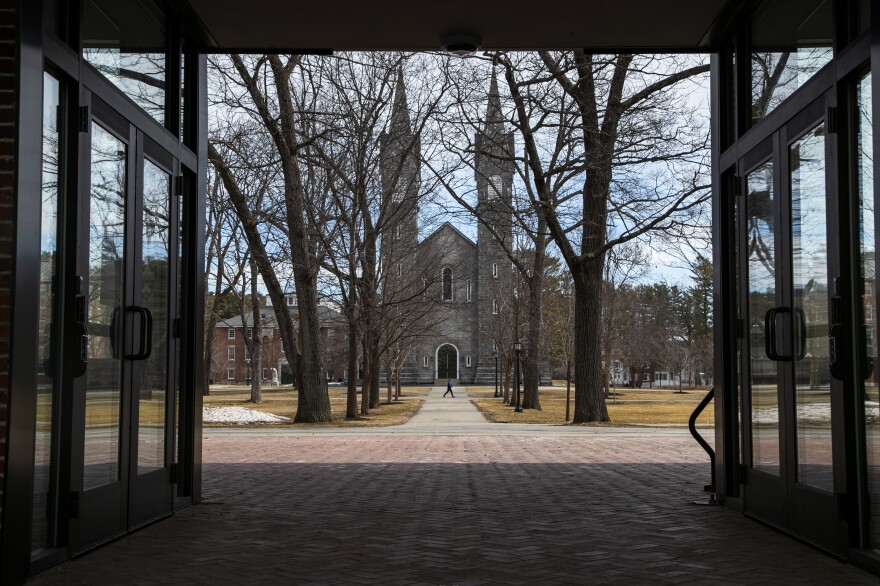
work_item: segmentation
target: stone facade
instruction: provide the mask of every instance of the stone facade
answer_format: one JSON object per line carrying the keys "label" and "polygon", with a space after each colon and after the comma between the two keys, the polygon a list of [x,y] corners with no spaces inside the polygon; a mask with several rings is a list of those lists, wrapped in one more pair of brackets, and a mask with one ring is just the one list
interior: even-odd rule
{"label": "stone facade", "polygon": [[486,116],[481,130],[476,133],[475,180],[480,211],[491,227],[480,224],[476,244],[447,221],[422,241],[418,242],[419,141],[411,126],[402,77],[398,79],[389,132],[382,135],[382,175],[384,203],[392,219],[390,233],[383,241],[383,258],[392,277],[387,291],[407,291],[429,308],[411,327],[417,330],[408,345],[408,356],[401,369],[401,383],[426,384],[449,378],[465,384],[494,384],[495,362],[493,355],[500,330],[498,322],[506,319],[504,308],[508,307],[512,281],[511,264],[498,240],[511,241],[511,201],[514,170],[514,136],[505,131],[496,79],[493,75],[489,92]]}

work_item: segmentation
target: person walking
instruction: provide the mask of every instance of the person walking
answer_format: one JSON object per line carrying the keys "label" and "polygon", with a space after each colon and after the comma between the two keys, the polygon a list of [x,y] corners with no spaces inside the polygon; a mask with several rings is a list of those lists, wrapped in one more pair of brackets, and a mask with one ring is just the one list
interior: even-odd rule
{"label": "person walking", "polygon": [[452,394],[452,398],[454,398],[454,393],[452,392],[453,386],[451,379],[448,379],[447,385],[447,389],[446,393],[445,392],[443,396],[445,399],[446,394]]}

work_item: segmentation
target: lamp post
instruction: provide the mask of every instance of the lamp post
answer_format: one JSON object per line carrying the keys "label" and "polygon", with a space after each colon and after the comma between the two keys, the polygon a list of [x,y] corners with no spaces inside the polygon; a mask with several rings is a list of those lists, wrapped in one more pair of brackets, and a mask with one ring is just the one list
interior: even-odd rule
{"label": "lamp post", "polygon": [[520,395],[520,353],[522,345],[518,339],[514,344],[514,348],[516,355],[515,375],[516,385],[516,401],[515,412],[523,412]]}
{"label": "lamp post", "polygon": [[493,350],[493,355],[495,363],[495,387],[494,398],[500,397],[499,387],[498,368],[498,352]]}

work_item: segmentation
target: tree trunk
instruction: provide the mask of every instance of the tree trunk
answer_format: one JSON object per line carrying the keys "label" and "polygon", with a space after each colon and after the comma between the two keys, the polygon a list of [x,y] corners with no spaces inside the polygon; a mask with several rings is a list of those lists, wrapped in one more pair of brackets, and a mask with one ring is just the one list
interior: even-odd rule
{"label": "tree trunk", "polygon": [[570,409],[571,387],[571,377],[572,363],[570,357],[566,362],[566,399],[565,420],[566,422],[570,421]]}
{"label": "tree trunk", "polygon": [[604,394],[604,387],[602,379],[601,348],[596,346],[601,343],[602,279],[603,255],[599,255],[582,264],[574,274],[575,308],[575,406],[573,422],[579,423],[609,420]]}
{"label": "tree trunk", "polygon": [[379,363],[379,353],[378,348],[374,348],[374,364],[377,366],[371,371],[370,388],[370,408],[378,408],[381,404],[380,382],[381,374]]}
{"label": "tree trunk", "polygon": [[393,401],[393,371],[390,362],[386,368],[386,376],[387,398],[387,404],[391,405]]}
{"label": "tree trunk", "polygon": [[[357,325],[356,320],[352,318],[350,313],[349,322],[348,363],[347,399],[346,404],[346,419],[355,419],[358,417],[357,394],[358,368],[358,348]],[[351,312],[354,308],[349,308]]]}
{"label": "tree trunk", "polygon": [[254,403],[261,403],[261,386],[262,374],[261,361],[262,339],[262,322],[259,295],[258,297],[257,279],[256,277],[258,273],[256,265],[252,258],[250,262],[251,276],[251,291],[253,323],[251,341],[251,368],[252,372],[251,389],[251,396],[250,401]]}
{"label": "tree trunk", "polygon": [[361,394],[361,404],[360,413],[363,417],[369,414],[370,402],[370,386],[368,382],[372,378],[370,372],[372,368],[371,360],[367,346],[366,341],[362,338],[362,372],[360,372]]}
{"label": "tree trunk", "polygon": [[543,260],[539,263],[536,259],[534,266],[533,276],[529,283],[529,310],[526,345],[527,349],[522,366],[523,388],[522,409],[530,409],[541,410],[539,398],[540,368],[540,358],[542,354],[541,334],[542,318]]}

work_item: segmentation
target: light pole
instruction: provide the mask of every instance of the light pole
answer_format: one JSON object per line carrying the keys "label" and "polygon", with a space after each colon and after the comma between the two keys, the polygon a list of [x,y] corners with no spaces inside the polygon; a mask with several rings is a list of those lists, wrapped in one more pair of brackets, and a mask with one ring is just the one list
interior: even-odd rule
{"label": "light pole", "polygon": [[498,368],[498,352],[493,350],[493,355],[495,363],[495,387],[494,398],[500,397],[499,389]]}
{"label": "light pole", "polygon": [[514,348],[516,355],[515,375],[516,383],[516,401],[515,412],[523,412],[523,409],[521,405],[520,390],[520,353],[522,345],[518,339],[514,344]]}

